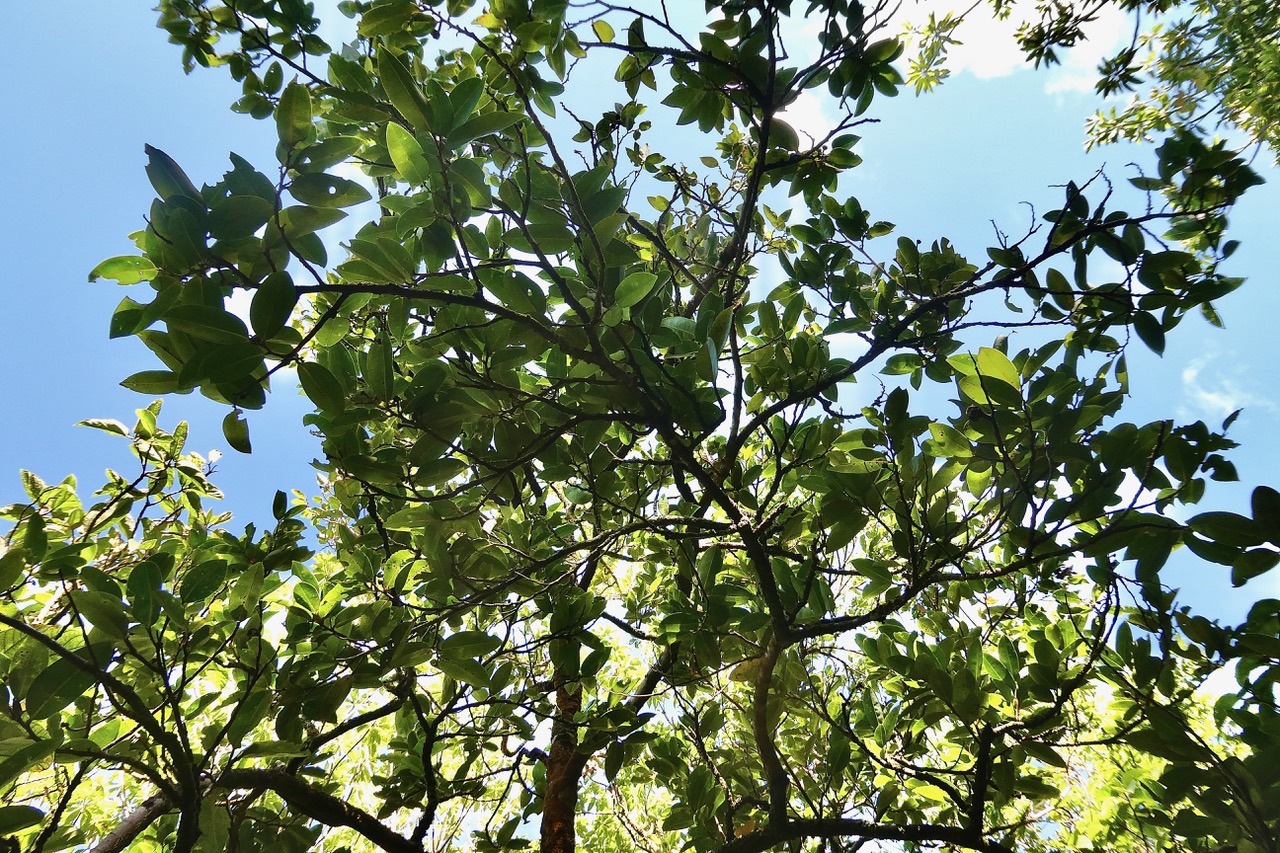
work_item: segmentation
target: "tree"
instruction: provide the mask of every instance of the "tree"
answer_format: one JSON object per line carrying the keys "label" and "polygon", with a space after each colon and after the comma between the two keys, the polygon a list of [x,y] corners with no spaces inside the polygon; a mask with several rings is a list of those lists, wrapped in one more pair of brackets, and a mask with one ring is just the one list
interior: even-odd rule
{"label": "tree", "polygon": [[[1179,127],[1205,128],[1233,125],[1280,157],[1280,11],[1275,4],[1258,0],[1225,3],[1220,0],[1107,0],[1078,4],[1037,1],[1032,21],[1021,27],[1017,40],[1036,65],[1058,63],[1060,53],[1085,39],[1085,29],[1108,6],[1118,7],[1134,14],[1133,36],[1129,43],[1099,65],[1098,93],[1107,96],[1135,92],[1123,108],[1107,107],[1088,119],[1088,145],[1143,140]],[[910,77],[919,90],[930,88],[946,76],[945,53],[965,15],[935,15],[917,31],[921,44]],[[1020,5],[1010,0],[991,0],[994,13],[1008,15]],[[1144,95],[1135,94],[1144,83],[1150,83]]]}
{"label": "tree", "polygon": [[[1208,481],[1234,479],[1224,426],[1125,423],[1126,349],[1138,341],[1159,352],[1181,319],[1241,284],[1220,274],[1229,205],[1258,178],[1225,147],[1183,132],[1163,143],[1129,214],[1103,175],[1067,184],[1042,224],[970,261],[947,242],[897,237],[841,188],[869,108],[902,85],[885,5],[749,0],[681,10],[545,0],[344,3],[359,37],[337,52],[318,38],[311,6],[290,0],[169,0],[160,19],[189,65],[225,66],[245,87],[236,109],[276,121],[280,165],[261,172],[237,155],[221,180],[199,188],[167,154],[149,147],[147,173],[158,194],[133,256],[105,260],[91,275],[141,287],[111,317],[112,335],[140,337],[163,365],[124,380],[143,394],[200,392],[228,405],[227,442],[250,450],[245,411],[263,407],[270,381],[295,370],[324,443],[327,488],[314,504],[277,495],[277,529],[233,535],[204,507],[205,469],[143,409],[137,426],[90,423],[131,438],[144,467],[134,479],[113,474],[98,503],[83,510],[70,481],[51,488],[28,477],[30,503],[10,507],[3,567],[1,830],[15,850],[322,850],[676,850],[854,849],[870,843],[985,851],[1046,850],[1086,833],[1122,848],[1276,850],[1278,606],[1262,600],[1244,626],[1220,626],[1178,605],[1158,574],[1172,550],[1185,546],[1245,583],[1277,563],[1280,494],[1260,486],[1251,517],[1210,511],[1181,524],[1166,511],[1199,501]],[[846,112],[829,135],[805,139],[781,115],[801,93],[826,91]],[[1225,664],[1237,664],[1241,691],[1209,706],[1195,688]],[[813,59],[798,60],[792,13],[823,24]],[[234,293],[250,295],[247,320],[227,307]]]}

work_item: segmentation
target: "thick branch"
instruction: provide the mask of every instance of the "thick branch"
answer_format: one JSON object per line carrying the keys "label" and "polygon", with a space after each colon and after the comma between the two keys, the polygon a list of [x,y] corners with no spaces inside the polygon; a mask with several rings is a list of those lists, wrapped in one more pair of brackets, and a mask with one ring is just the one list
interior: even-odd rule
{"label": "thick branch", "polygon": [[881,840],[914,842],[918,843],[937,842],[951,844],[984,853],[1014,853],[1009,848],[997,842],[986,839],[966,829],[925,824],[921,825],[883,825],[855,819],[818,818],[796,820],[742,836],[727,843],[717,849],[716,853],[760,853],[787,841],[809,838],[857,837],[860,841]]}
{"label": "thick branch", "polygon": [[365,811],[325,792],[312,787],[299,778],[281,770],[244,768],[225,771],[216,782],[216,788],[264,788],[272,791],[298,812],[326,826],[343,826],[351,828],[387,853],[421,853],[421,847],[392,830]]}
{"label": "thick branch", "polygon": [[541,853],[574,853],[576,846],[575,824],[580,781],[587,755],[579,751],[578,725],[574,718],[582,707],[581,687],[575,683],[565,683],[562,676],[556,679],[556,716],[553,720],[548,755],[545,760],[546,778],[541,835]]}
{"label": "thick branch", "polygon": [[767,650],[760,662],[759,673],[755,684],[752,706],[752,726],[756,746],[765,774],[768,793],[769,828],[787,824],[789,780],[774,743],[772,727],[769,720],[768,705],[774,670],[784,643],[775,635],[771,640]]}
{"label": "thick branch", "polygon": [[121,853],[132,843],[134,839],[157,819],[175,808],[172,802],[164,793],[157,793],[146,800],[126,817],[92,849],[89,853]]}

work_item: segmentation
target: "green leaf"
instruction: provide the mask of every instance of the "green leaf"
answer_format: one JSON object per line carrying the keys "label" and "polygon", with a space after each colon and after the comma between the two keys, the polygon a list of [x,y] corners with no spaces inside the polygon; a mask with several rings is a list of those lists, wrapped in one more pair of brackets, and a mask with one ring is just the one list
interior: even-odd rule
{"label": "green leaf", "polygon": [[426,99],[407,66],[400,57],[386,49],[378,51],[376,63],[378,76],[384,91],[392,105],[413,127],[420,131],[425,132],[431,130],[429,118],[430,112]]}
{"label": "green leaf", "polygon": [[240,702],[236,709],[235,717],[228,726],[226,732],[227,741],[239,745],[264,717],[270,708],[273,696],[270,690],[260,689],[251,693]]}
{"label": "green leaf", "polygon": [[929,425],[929,429],[932,436],[932,448],[926,447],[926,451],[934,455],[947,458],[968,458],[972,456],[972,445],[965,435],[950,425],[935,422]]}
{"label": "green leaf", "polygon": [[447,144],[451,149],[456,150],[479,138],[500,132],[524,120],[524,115],[514,112],[490,112],[472,118],[461,125],[448,135]]}
{"label": "green leaf", "polygon": [[136,620],[146,626],[152,625],[159,613],[158,596],[163,579],[159,566],[151,560],[144,560],[131,570],[127,583],[127,590],[132,612]]}
{"label": "green leaf", "polygon": [[613,28],[609,23],[602,19],[598,19],[592,22],[592,29],[596,36],[601,42],[608,43],[612,43],[615,37],[615,32]]}
{"label": "green leaf", "polygon": [[1268,572],[1280,562],[1280,553],[1266,548],[1255,548],[1244,552],[1232,565],[1231,580],[1233,587],[1243,586],[1248,580]]}
{"label": "green leaf", "polygon": [[319,207],[337,208],[350,206],[371,200],[371,196],[368,190],[353,181],[322,173],[307,173],[294,178],[289,187],[289,191],[296,199],[304,204]]}
{"label": "green leaf", "polygon": [[1188,523],[1191,529],[1209,539],[1228,546],[1245,547],[1259,545],[1266,540],[1266,533],[1253,519],[1234,513],[1222,511],[1202,513],[1191,518]]}
{"label": "green leaf", "polygon": [[145,281],[150,281],[155,277],[157,270],[153,263],[147,258],[138,256],[118,256],[103,261],[96,266],[89,274],[88,278],[91,283],[101,278],[113,280],[122,285],[130,285]]}
{"label": "green leaf", "polygon": [[44,761],[50,756],[54,754],[58,745],[57,741],[47,740],[48,741],[27,742],[15,749],[6,744],[12,751],[0,763],[0,789],[6,788],[28,769]]}
{"label": "green leaf", "polygon": [[250,454],[252,450],[247,423],[239,409],[235,409],[224,417],[222,424],[223,433],[229,445],[234,449],[245,454]]}
{"label": "green leaf", "polygon": [[185,173],[171,157],[159,149],[147,144],[143,148],[148,157],[146,172],[148,177],[160,198],[166,200],[174,196],[184,196],[197,202],[202,208],[205,203],[201,194]]}
{"label": "green leaf", "polygon": [[429,506],[421,505],[415,505],[406,507],[392,514],[385,522],[385,526],[390,530],[405,530],[410,531],[419,530],[439,522],[439,517]]}
{"label": "green leaf", "polygon": [[275,114],[279,139],[286,149],[291,149],[308,139],[312,129],[312,107],[309,87],[295,81],[287,85],[280,97]]}
{"label": "green leaf", "polygon": [[387,148],[398,173],[411,183],[420,184],[428,181],[433,174],[421,146],[411,133],[394,122],[388,122],[386,130]]}
{"label": "green leaf", "polygon": [[471,116],[484,94],[484,81],[479,77],[470,77],[459,82],[449,93],[449,105],[454,117],[454,127],[467,121]]}
{"label": "green leaf", "polygon": [[274,212],[274,203],[255,195],[233,195],[215,201],[211,208],[208,220],[209,232],[214,238],[231,240],[251,236],[269,220]]}
{"label": "green leaf", "polygon": [[899,353],[888,358],[885,366],[880,372],[885,375],[901,375],[910,374],[924,366],[922,357],[914,353]]}
{"label": "green leaf", "polygon": [[34,679],[27,691],[25,702],[27,712],[33,719],[45,719],[61,711],[89,690],[97,681],[94,674],[83,670],[65,658],[58,658]]}
{"label": "green leaf", "polygon": [[456,632],[440,642],[439,653],[443,656],[457,660],[473,660],[487,655],[501,646],[501,640],[483,631],[473,630]]}
{"label": "green leaf", "polygon": [[303,362],[298,365],[299,380],[305,394],[323,411],[335,414],[342,412],[345,407],[345,392],[336,377],[326,367],[314,362]]}
{"label": "green leaf", "polygon": [[651,292],[657,281],[657,276],[647,272],[636,272],[629,275],[618,284],[615,294],[615,305],[622,308],[629,308],[639,303]]}
{"label": "green leaf", "polygon": [[279,217],[283,232],[290,237],[294,238],[313,233],[338,222],[347,217],[347,212],[331,208],[320,208],[301,205],[295,205],[284,208]]}
{"label": "green leaf", "polygon": [[0,589],[6,589],[14,585],[21,577],[26,568],[26,564],[21,551],[16,549],[11,549],[0,555]]}
{"label": "green leaf", "polygon": [[1260,530],[1265,531],[1266,538],[1273,544],[1280,545],[1280,492],[1268,486],[1260,486],[1254,490],[1251,496],[1251,510],[1253,519]]}
{"label": "green leaf", "polygon": [[997,379],[1015,389],[1021,389],[1021,378],[1018,370],[1005,354],[994,348],[985,347],[980,349],[976,359],[977,372],[983,377]]}
{"label": "green leaf", "polygon": [[124,387],[142,394],[164,394],[176,392],[182,390],[177,374],[171,371],[163,370],[150,370],[134,373],[119,383]]}
{"label": "green leaf", "polygon": [[22,830],[38,825],[43,821],[44,813],[40,809],[30,806],[22,805],[0,806],[0,837],[12,835]]}
{"label": "green leaf", "polygon": [[84,617],[95,627],[118,639],[122,639],[128,635],[128,618],[123,606],[118,599],[105,593],[88,590],[77,590],[68,594],[69,599],[77,612]]}
{"label": "green leaf", "polygon": [[162,318],[171,331],[181,331],[195,338],[216,343],[244,343],[248,337],[248,329],[240,318],[223,309],[207,305],[191,305],[176,305],[166,311]]}
{"label": "green leaf", "polygon": [[181,601],[188,605],[202,603],[220,589],[226,579],[228,564],[222,559],[208,559],[191,568],[182,579],[178,591]]}
{"label": "green leaf", "polygon": [[775,117],[770,126],[770,135],[769,142],[771,147],[781,148],[788,151],[797,151],[800,147],[800,141],[798,133],[790,124]]}
{"label": "green leaf", "polygon": [[442,657],[436,660],[436,666],[443,673],[458,681],[480,687],[487,687],[489,683],[489,675],[486,669],[473,660],[469,660]]}
{"label": "green leaf", "polygon": [[1160,322],[1148,312],[1139,312],[1133,316],[1133,327],[1139,338],[1150,349],[1158,355],[1163,355],[1165,347],[1165,334]]}
{"label": "green leaf", "polygon": [[290,275],[285,270],[268,275],[255,291],[251,302],[249,314],[255,334],[265,340],[269,340],[285,327],[298,301],[298,295]]}
{"label": "green leaf", "polygon": [[368,385],[370,394],[377,400],[391,400],[395,387],[394,354],[391,346],[384,339],[380,339],[369,347],[365,362],[365,370],[363,376]]}

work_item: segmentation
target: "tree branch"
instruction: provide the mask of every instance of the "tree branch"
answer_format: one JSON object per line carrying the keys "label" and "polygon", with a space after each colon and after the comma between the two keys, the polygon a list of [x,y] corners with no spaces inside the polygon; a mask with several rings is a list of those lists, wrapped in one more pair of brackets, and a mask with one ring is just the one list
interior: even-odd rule
{"label": "tree branch", "polygon": [[860,841],[881,840],[916,842],[942,842],[985,853],[1014,853],[1008,847],[965,829],[927,824],[913,825],[884,825],[856,819],[817,818],[790,821],[779,825],[770,824],[766,829],[744,835],[717,848],[716,853],[760,853],[787,841],[809,838],[857,837]]}

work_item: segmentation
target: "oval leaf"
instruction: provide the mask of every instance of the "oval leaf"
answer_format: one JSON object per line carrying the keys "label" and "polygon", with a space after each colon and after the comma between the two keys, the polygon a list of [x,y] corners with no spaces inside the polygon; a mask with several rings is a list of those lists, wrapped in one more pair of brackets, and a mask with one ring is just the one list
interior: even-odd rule
{"label": "oval leaf", "polygon": [[20,805],[0,807],[0,837],[7,836],[41,823],[44,817],[44,812],[32,806]]}
{"label": "oval leaf", "polygon": [[67,660],[61,658],[56,660],[35,678],[28,689],[25,699],[26,710],[32,718],[45,719],[61,711],[90,689],[97,682],[94,675],[79,668]]}
{"label": "oval leaf", "polygon": [[306,362],[298,365],[299,380],[306,395],[323,411],[331,413],[341,413],[345,405],[345,394],[340,383],[328,369],[318,363]]}
{"label": "oval leaf", "polygon": [[634,306],[645,298],[657,283],[657,276],[647,272],[636,272],[628,276],[619,283],[615,296],[615,305],[624,308]]}
{"label": "oval leaf", "polygon": [[398,112],[418,130],[425,131],[430,128],[429,111],[424,96],[413,77],[407,65],[397,55],[382,49],[377,56],[377,73],[388,99]]}
{"label": "oval leaf", "polygon": [[262,338],[269,339],[275,336],[287,323],[297,303],[298,298],[291,276],[285,271],[269,274],[258,287],[252,298],[249,315],[255,333]]}
{"label": "oval leaf", "polygon": [[431,171],[421,146],[412,134],[395,122],[388,122],[386,131],[387,147],[397,171],[407,180],[412,183],[425,183],[430,177]]}
{"label": "oval leaf", "polygon": [[119,383],[124,387],[143,394],[162,394],[180,391],[180,385],[178,375],[172,371],[162,370],[151,370],[134,373]]}
{"label": "oval leaf", "polygon": [[192,337],[217,343],[243,343],[248,337],[248,329],[240,318],[221,308],[205,305],[188,304],[175,306],[167,311],[162,318],[170,329],[184,332]]}
{"label": "oval leaf", "polygon": [[289,189],[294,198],[306,205],[321,207],[347,207],[370,200],[372,195],[363,187],[353,181],[322,173],[308,173],[296,177],[290,185]]}
{"label": "oval leaf", "polygon": [[158,270],[148,258],[137,256],[119,256],[105,260],[97,265],[89,274],[89,281],[94,282],[101,278],[113,280],[122,285],[129,285],[151,280]]}
{"label": "oval leaf", "polygon": [[244,419],[240,410],[236,409],[229,413],[223,420],[222,427],[224,436],[231,447],[241,453],[250,454],[252,450],[247,423]]}
{"label": "oval leaf", "polygon": [[312,107],[309,88],[295,81],[287,86],[281,96],[276,109],[276,121],[279,138],[286,148],[292,148],[309,137],[312,125]]}

